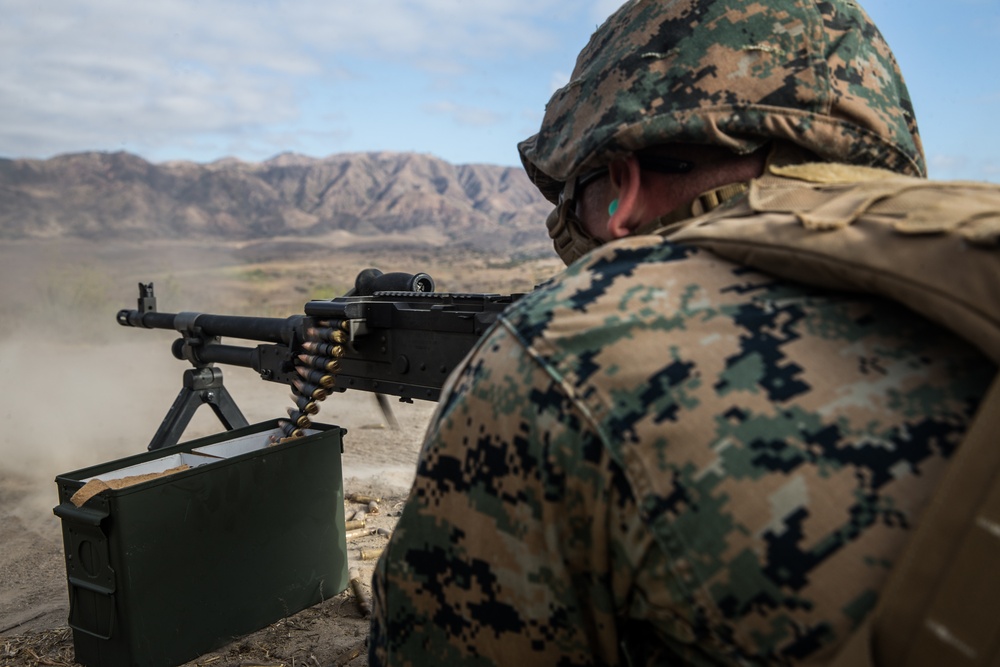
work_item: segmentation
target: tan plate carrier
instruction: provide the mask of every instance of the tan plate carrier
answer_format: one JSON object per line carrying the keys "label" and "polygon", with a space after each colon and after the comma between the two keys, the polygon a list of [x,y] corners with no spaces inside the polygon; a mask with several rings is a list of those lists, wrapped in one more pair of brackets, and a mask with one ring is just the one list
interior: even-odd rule
{"label": "tan plate carrier", "polygon": [[[825,164],[803,164],[783,167],[771,166],[768,174],[752,183],[747,198],[701,217],[679,231],[667,233],[670,240],[705,248],[724,258],[785,278],[817,286],[882,295],[897,301],[958,333],[1000,365],[1000,185],[932,182],[874,169]],[[1000,667],[1000,443],[1000,380],[995,379],[887,584],[873,613],[826,667]]]}

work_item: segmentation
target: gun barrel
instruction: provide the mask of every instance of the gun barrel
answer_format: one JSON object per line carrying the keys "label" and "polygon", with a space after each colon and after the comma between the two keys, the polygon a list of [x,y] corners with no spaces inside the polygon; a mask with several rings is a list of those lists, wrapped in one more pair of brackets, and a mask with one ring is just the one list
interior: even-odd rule
{"label": "gun barrel", "polygon": [[202,335],[235,338],[247,340],[288,344],[294,340],[303,316],[297,314],[287,318],[272,318],[194,313],[180,313],[144,312],[126,309],[118,312],[117,320],[120,325],[125,326],[173,330],[183,333],[187,333],[197,329]]}
{"label": "gun barrel", "polygon": [[[198,351],[198,360],[205,364],[217,363],[254,369],[260,372],[260,355],[257,348],[247,348],[236,346],[216,344],[202,346]],[[176,350],[174,356],[183,360],[184,356],[178,356]]]}
{"label": "gun barrel", "polygon": [[168,329],[173,330],[174,314],[155,312],[144,312],[137,310],[122,309],[118,313],[116,318],[119,324],[125,326],[144,328]]}

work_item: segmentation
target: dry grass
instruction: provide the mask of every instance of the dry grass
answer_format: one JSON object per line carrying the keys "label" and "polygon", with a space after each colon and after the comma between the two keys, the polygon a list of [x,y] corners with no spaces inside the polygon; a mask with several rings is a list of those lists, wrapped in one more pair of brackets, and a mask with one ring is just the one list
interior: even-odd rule
{"label": "dry grass", "polygon": [[35,632],[3,639],[0,645],[0,664],[12,667],[18,666],[29,667],[74,667],[75,664],[71,630],[67,627],[39,632]]}

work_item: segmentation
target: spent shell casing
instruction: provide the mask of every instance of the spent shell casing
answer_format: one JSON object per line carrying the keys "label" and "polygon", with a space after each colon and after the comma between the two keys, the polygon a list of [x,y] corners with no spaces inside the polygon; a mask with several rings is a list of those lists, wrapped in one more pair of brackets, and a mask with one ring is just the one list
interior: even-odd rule
{"label": "spent shell casing", "polygon": [[373,500],[368,503],[368,513],[375,514],[379,513],[379,506],[377,500]]}
{"label": "spent shell casing", "polygon": [[345,531],[345,538],[347,542],[374,534],[374,529],[364,527],[366,528],[354,529]]}
{"label": "spent shell casing", "polygon": [[305,429],[311,427],[311,421],[307,415],[293,408],[288,408],[287,411],[290,421],[296,425],[299,428]]}
{"label": "spent shell casing", "polygon": [[345,531],[360,529],[366,528],[366,520],[346,520],[345,523]]}
{"label": "spent shell casing", "polygon": [[359,554],[360,560],[373,560],[378,559],[382,552],[384,548],[377,548],[375,549],[363,549],[359,550]]}
{"label": "spent shell casing", "polygon": [[371,615],[371,605],[364,591],[359,570],[352,568],[349,571],[349,579],[352,591],[356,599],[359,609],[365,617]]}
{"label": "spent shell casing", "polygon": [[374,501],[375,503],[381,502],[381,498],[369,495],[363,494],[350,494],[347,499],[352,502],[366,505]]}
{"label": "spent shell casing", "polygon": [[348,342],[348,336],[346,332],[338,328],[324,327],[311,327],[306,329],[306,336],[313,339],[341,344]]}
{"label": "spent shell casing", "polygon": [[314,400],[320,401],[325,399],[328,394],[326,390],[321,387],[303,380],[293,380],[293,387],[299,395],[308,397]]}

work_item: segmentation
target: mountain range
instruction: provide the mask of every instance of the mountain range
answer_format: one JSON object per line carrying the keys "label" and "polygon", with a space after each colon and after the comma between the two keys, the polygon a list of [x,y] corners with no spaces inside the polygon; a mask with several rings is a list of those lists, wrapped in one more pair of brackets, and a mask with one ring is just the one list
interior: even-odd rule
{"label": "mountain range", "polygon": [[527,254],[552,252],[543,223],[551,208],[519,168],[488,165],[454,165],[426,154],[383,152],[339,154],[320,158],[285,153],[263,162],[251,163],[229,158],[206,164],[187,162],[152,163],[127,152],[90,152],[64,155],[44,160],[0,159],[0,240],[65,238],[147,240],[171,238],[261,241],[271,238],[311,238],[339,232],[361,240],[402,234],[411,242],[447,244],[497,252]]}

